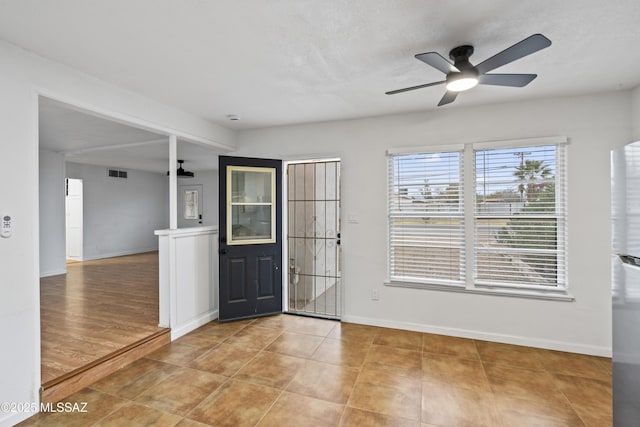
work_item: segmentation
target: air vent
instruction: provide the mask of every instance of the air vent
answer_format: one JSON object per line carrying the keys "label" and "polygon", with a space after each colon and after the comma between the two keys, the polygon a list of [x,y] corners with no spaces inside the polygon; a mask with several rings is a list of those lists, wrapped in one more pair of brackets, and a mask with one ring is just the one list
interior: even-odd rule
{"label": "air vent", "polygon": [[122,178],[126,179],[128,176],[128,172],[126,171],[117,170],[113,169],[108,169],[108,176],[114,178]]}

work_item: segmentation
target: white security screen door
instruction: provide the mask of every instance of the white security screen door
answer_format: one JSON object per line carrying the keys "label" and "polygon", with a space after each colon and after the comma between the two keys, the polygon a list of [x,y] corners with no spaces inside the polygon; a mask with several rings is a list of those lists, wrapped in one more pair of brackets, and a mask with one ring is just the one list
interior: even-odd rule
{"label": "white security screen door", "polygon": [[287,170],[288,180],[288,200],[287,204],[288,224],[288,312],[333,318],[340,318],[342,299],[340,257],[340,160],[288,164]]}

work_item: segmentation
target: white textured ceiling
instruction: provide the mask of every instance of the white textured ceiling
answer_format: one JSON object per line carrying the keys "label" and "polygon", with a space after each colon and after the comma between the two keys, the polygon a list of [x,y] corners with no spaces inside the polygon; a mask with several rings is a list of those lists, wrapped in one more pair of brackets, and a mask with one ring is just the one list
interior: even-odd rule
{"label": "white textured ceiling", "polygon": [[168,146],[168,137],[108,120],[76,110],[63,103],[41,97],[39,97],[39,133],[41,146],[53,151],[69,153],[84,150],[86,151],[104,149],[110,146],[115,147],[126,144],[139,144],[163,139]]}
{"label": "white textured ceiling", "polygon": [[[39,125],[40,147],[63,154],[67,161],[111,167],[142,170],[159,173],[167,173],[169,162],[169,140],[167,136],[157,134],[115,122],[80,111],[60,102],[41,97],[39,101]],[[211,170],[218,169],[218,152],[212,148],[178,140],[178,158],[185,160],[184,168],[191,171]]]}
{"label": "white textured ceiling", "polygon": [[[413,58],[413,54],[435,50],[445,56],[451,48],[461,44],[475,45],[472,63],[479,62],[534,33],[542,33],[553,41],[553,46],[502,68],[495,72],[537,73],[539,77],[526,88],[480,87],[463,94],[447,108],[520,99],[632,88],[640,83],[640,0],[481,0],[217,0],[213,1],[197,0],[0,0],[0,37],[43,56],[218,123],[239,129],[433,109],[444,92],[442,86],[391,96],[383,95],[388,90],[439,80],[443,75]],[[239,122],[226,121],[227,114],[240,114]]]}

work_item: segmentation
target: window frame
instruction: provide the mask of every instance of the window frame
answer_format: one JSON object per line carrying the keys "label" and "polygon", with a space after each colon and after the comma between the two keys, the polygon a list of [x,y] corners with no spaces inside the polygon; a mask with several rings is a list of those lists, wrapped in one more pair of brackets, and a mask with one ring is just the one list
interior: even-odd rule
{"label": "window frame", "polygon": [[[387,268],[387,278],[384,283],[387,286],[405,287],[454,292],[458,292],[568,301],[575,301],[569,290],[568,251],[568,159],[567,151],[568,139],[562,135],[552,137],[530,138],[511,140],[487,141],[458,144],[392,148],[387,150]],[[476,250],[475,246],[476,220],[475,216],[476,196],[476,151],[536,146],[556,146],[556,193],[560,195],[564,208],[563,212],[557,214],[558,222],[558,245],[563,251],[562,264],[558,264],[558,269],[563,271],[564,280],[560,280],[558,285],[551,287],[540,285],[510,284],[476,284]],[[392,187],[394,178],[392,164],[396,156],[408,154],[424,154],[461,151],[461,162],[464,166],[459,179],[463,188],[464,235],[465,243],[464,247],[466,264],[462,267],[466,268],[464,285],[447,283],[439,280],[399,280],[391,277],[391,255],[392,251],[391,240],[391,207]]]}
{"label": "window frame", "polygon": [[[227,179],[226,197],[227,203],[226,209],[227,213],[227,239],[226,244],[232,246],[264,244],[271,244],[276,242],[276,169],[271,167],[238,166],[232,165],[227,165],[226,173]],[[233,206],[269,206],[270,217],[271,219],[270,234],[269,238],[234,239],[232,230],[233,224]],[[271,187],[270,202],[238,202],[233,200],[233,172],[247,172],[268,173]]]}

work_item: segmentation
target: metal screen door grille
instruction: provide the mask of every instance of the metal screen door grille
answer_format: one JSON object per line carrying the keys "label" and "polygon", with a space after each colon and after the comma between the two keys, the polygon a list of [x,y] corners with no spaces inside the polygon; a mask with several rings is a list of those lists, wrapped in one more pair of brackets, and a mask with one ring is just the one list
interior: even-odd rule
{"label": "metal screen door grille", "polygon": [[326,161],[321,162],[289,164],[287,169],[288,177],[288,308],[290,312],[338,319],[341,315],[340,247],[339,242],[340,218],[340,161]]}

